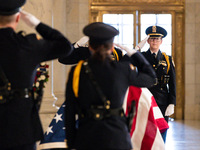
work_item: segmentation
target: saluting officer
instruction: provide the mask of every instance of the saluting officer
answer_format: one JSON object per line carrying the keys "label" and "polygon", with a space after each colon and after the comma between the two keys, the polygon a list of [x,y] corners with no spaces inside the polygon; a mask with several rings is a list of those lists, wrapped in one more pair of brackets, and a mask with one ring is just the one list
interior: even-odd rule
{"label": "saluting officer", "polygon": [[[149,88],[155,99],[166,121],[168,122],[168,117],[174,113],[174,107],[176,103],[176,88],[175,71],[175,67],[173,62],[172,57],[167,55],[160,50],[160,46],[162,43],[162,39],[167,35],[167,31],[163,28],[159,26],[151,26],[146,29],[146,34],[150,36],[148,40],[147,41],[150,46],[150,48],[145,52],[141,52],[153,67],[156,73],[157,77],[157,82],[154,86]],[[165,143],[166,137],[166,132],[162,133],[162,136]]]}
{"label": "saluting officer", "polygon": [[[58,31],[46,25],[32,15],[20,10],[20,7],[25,4],[26,0],[0,0],[0,65],[2,69],[1,72],[5,76],[0,76],[1,80],[9,86],[6,90],[3,86],[0,89],[0,150],[36,150],[36,141],[41,140],[43,136],[43,132],[37,109],[32,94],[32,88],[37,69],[41,62],[55,59],[63,55],[68,55],[71,53],[72,49],[71,43]],[[28,26],[35,28],[38,33],[44,38],[39,40],[38,39],[35,34],[24,35],[23,32],[16,33],[15,30],[21,17]],[[7,84],[8,80],[9,84]]]}
{"label": "saluting officer", "polygon": [[[74,49],[72,53],[68,56],[63,56],[58,59],[59,62],[63,64],[69,65],[70,64],[75,64],[79,62],[80,60],[84,60],[89,58],[92,55],[90,50],[89,49],[87,44],[86,43],[88,42],[89,38],[88,36],[85,36],[83,37],[75,43],[73,45]],[[112,59],[118,61],[130,61],[130,58],[123,54],[121,50],[118,48],[114,47],[112,52],[111,55]]]}
{"label": "saluting officer", "polygon": [[[134,70],[130,62],[114,61],[112,60],[111,55],[113,48],[113,39],[119,32],[112,26],[99,22],[88,24],[83,30],[85,35],[89,36],[89,49],[92,55],[88,59],[87,61],[80,61],[76,66],[72,67],[67,84],[66,93],[66,107],[65,111],[66,121],[66,130],[67,144],[69,149],[93,149],[97,150],[108,149],[117,149],[130,150],[132,147],[129,133],[122,107],[127,88],[131,85],[142,87],[151,87],[155,82],[155,74],[152,67],[148,67],[150,65],[142,55],[142,54],[134,50],[129,50],[128,55],[133,59],[138,59],[138,71]],[[77,124],[75,118],[77,113],[79,118]]]}

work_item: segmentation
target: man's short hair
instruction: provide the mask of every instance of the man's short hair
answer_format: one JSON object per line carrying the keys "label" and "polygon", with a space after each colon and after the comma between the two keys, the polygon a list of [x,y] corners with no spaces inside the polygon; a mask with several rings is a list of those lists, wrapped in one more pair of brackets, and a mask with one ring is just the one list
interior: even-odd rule
{"label": "man's short hair", "polygon": [[7,16],[3,15],[0,15],[0,23],[1,25],[5,25],[10,23],[14,21],[16,17],[16,14]]}

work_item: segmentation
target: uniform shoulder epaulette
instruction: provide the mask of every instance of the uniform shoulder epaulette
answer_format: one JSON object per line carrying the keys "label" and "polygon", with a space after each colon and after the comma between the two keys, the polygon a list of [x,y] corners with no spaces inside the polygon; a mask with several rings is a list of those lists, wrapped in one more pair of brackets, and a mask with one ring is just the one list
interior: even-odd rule
{"label": "uniform shoulder epaulette", "polygon": [[24,31],[19,31],[17,34],[19,35],[26,36],[26,32]]}

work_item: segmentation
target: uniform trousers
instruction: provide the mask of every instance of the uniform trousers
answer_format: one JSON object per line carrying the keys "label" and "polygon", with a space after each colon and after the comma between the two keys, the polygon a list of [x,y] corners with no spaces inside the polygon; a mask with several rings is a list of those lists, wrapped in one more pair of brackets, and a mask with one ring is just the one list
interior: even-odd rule
{"label": "uniform trousers", "polygon": [[[163,115],[163,116],[167,122],[168,124],[168,121],[169,117],[167,116],[165,116],[165,112],[167,108],[168,105],[158,105],[158,106],[160,109]],[[167,130],[165,132],[161,133],[161,135],[163,139],[164,143],[166,142]]]}

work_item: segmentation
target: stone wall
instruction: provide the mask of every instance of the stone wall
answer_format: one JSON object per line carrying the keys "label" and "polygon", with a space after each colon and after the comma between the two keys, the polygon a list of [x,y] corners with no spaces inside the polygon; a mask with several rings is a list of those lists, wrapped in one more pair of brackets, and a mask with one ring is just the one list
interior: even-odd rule
{"label": "stone wall", "polygon": [[188,120],[200,120],[200,0],[185,0],[185,29],[185,119]]}

